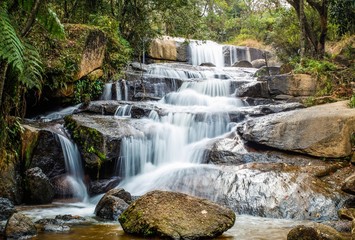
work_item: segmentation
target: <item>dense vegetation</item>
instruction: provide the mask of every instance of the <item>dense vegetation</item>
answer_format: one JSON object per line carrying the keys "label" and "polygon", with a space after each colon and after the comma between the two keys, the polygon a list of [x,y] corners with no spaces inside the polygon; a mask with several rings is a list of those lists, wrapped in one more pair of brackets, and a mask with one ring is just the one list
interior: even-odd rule
{"label": "dense vegetation", "polygon": [[[200,39],[207,39],[241,45],[245,44],[257,47],[268,45],[275,50],[281,60],[290,63],[296,71],[314,74],[321,80],[322,90],[318,95],[333,95],[351,98],[353,106],[355,97],[351,91],[350,84],[354,78],[354,62],[346,60],[354,59],[354,48],[351,47],[354,41],[355,25],[355,0],[265,0],[261,1],[249,0],[131,0],[127,1],[119,0],[5,0],[0,3],[0,146],[0,159],[15,159],[19,153],[19,136],[21,129],[20,120],[25,115],[26,103],[26,94],[31,93],[36,99],[40,99],[43,86],[54,87],[65,83],[60,80],[52,83],[47,79],[44,52],[51,48],[41,49],[43,38],[49,45],[66,38],[65,23],[92,25],[101,29],[113,40],[111,62],[119,68],[114,70],[119,72],[132,57],[140,58],[150,39],[163,35]],[[100,90],[99,84],[89,87],[78,81],[78,92],[88,89]],[[64,62],[63,69],[76,68],[69,62]],[[327,51],[327,43],[339,42],[337,46],[329,44],[334,51]],[[77,98],[82,102],[82,94]],[[335,51],[340,46],[340,51]]]}

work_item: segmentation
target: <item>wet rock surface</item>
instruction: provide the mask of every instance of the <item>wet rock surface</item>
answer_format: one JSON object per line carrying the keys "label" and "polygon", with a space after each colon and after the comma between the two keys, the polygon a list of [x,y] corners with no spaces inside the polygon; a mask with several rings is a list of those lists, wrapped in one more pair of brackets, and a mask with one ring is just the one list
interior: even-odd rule
{"label": "wet rock surface", "polygon": [[[142,124],[136,121],[128,119],[117,119],[112,116],[86,115],[82,114],[78,114],[70,117],[66,118],[66,126],[71,131],[75,141],[78,145],[85,161],[88,167],[97,167],[98,163],[104,159],[105,159],[105,164],[111,162],[119,157],[121,141],[123,137],[142,135],[141,131],[137,130]],[[114,170],[112,166],[110,171]],[[113,174],[112,171],[110,177]]]}
{"label": "wet rock surface", "polygon": [[123,189],[113,189],[109,191],[100,199],[100,200],[95,209],[95,215],[101,218],[109,220],[115,220],[117,221],[119,217],[128,206],[131,202],[131,195]]}
{"label": "wet rock surface", "polygon": [[7,222],[5,229],[5,235],[7,238],[18,239],[33,236],[37,234],[37,230],[34,223],[31,220],[31,219],[24,215],[20,213],[14,213],[9,219]]}
{"label": "wet rock surface", "polygon": [[112,189],[118,185],[121,179],[122,178],[116,177],[109,179],[104,179],[93,181],[90,182],[90,186],[89,191],[90,195],[95,195],[105,193]]}
{"label": "wet rock surface", "polygon": [[7,220],[12,214],[16,212],[16,210],[13,204],[9,199],[0,197],[0,221]]}
{"label": "wet rock surface", "polygon": [[235,215],[233,211],[206,200],[179,193],[159,191],[152,191],[141,197],[131,204],[127,210],[120,216],[119,220],[125,232],[145,236],[156,236],[167,237],[175,239],[201,239],[212,238],[220,235],[234,225]]}
{"label": "wet rock surface", "polygon": [[53,186],[47,176],[43,173],[41,169],[37,167],[29,169],[25,172],[26,176],[25,178],[26,184],[26,201],[30,203],[40,204],[51,203],[54,196],[54,190]]}

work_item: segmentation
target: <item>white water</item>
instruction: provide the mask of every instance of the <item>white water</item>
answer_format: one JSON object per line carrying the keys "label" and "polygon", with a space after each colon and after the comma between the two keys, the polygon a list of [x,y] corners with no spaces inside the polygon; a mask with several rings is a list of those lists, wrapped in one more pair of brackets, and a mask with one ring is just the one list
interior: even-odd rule
{"label": "white water", "polygon": [[[204,81],[185,82],[179,90],[168,94],[160,101],[156,103],[158,107],[164,109],[166,114],[160,116],[155,110],[150,113],[149,118],[145,119],[144,137],[128,137],[122,140],[120,157],[117,168],[117,174],[125,180],[119,185],[134,195],[140,195],[153,189],[166,189],[187,192],[183,185],[189,185],[189,193],[206,197],[210,195],[210,191],[206,191],[206,196],[202,192],[198,193],[194,192],[193,183],[185,174],[191,175],[190,169],[198,171],[204,160],[204,147],[213,139],[229,132],[231,123],[228,112],[244,106],[242,101],[230,96],[230,80],[209,79]],[[180,186],[174,186],[174,180],[179,179]],[[180,181],[185,178],[190,182]],[[199,181],[199,178],[194,178],[194,181]],[[204,187],[209,188],[209,183]]]}
{"label": "white water", "polygon": [[67,138],[62,135],[58,134],[57,135],[61,145],[65,161],[65,164],[68,175],[68,180],[71,184],[72,189],[73,187],[73,193],[75,198],[77,198],[81,201],[86,202],[88,201],[88,195],[86,187],[83,181],[84,177],[83,167],[82,166],[80,154],[76,145]]}
{"label": "white water", "polygon": [[112,85],[114,84],[110,83],[106,83],[104,86],[103,92],[100,98],[100,100],[112,100]]}
{"label": "white water", "polygon": [[190,52],[191,58],[191,64],[197,66],[203,63],[212,63],[217,67],[219,68],[224,67],[223,46],[218,44],[218,43],[211,41],[191,41],[189,45]]}
{"label": "white water", "polygon": [[40,120],[43,122],[49,122],[54,120],[61,119],[68,115],[73,114],[81,105],[82,104],[77,104],[77,105],[65,108],[58,111],[52,112],[46,115],[40,117]]}

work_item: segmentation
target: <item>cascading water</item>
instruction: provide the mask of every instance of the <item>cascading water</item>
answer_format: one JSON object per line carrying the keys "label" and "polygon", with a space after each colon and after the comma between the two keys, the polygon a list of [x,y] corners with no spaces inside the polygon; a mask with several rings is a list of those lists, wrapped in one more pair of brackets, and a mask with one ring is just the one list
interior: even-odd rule
{"label": "cascading water", "polygon": [[[199,172],[204,161],[204,146],[212,139],[223,135],[230,131],[230,119],[228,111],[237,109],[243,105],[243,101],[230,97],[230,80],[209,79],[208,80],[193,82],[185,82],[179,90],[168,94],[160,101],[156,103],[159,107],[164,109],[166,114],[160,116],[156,111],[152,111],[147,119],[144,119],[145,127],[143,131],[144,137],[128,137],[122,140],[120,157],[117,168],[118,170],[117,174],[125,180],[119,185],[132,193],[139,195],[153,189],[168,189],[178,191],[182,191],[206,197],[204,194],[190,191],[195,191],[190,182],[184,182],[178,186],[170,185],[176,179],[188,179],[187,175],[194,175],[193,171]],[[185,184],[190,186],[188,190],[181,185]]]}
{"label": "cascading water", "polygon": [[211,41],[191,41],[189,45],[189,47],[191,58],[191,64],[197,66],[203,63],[211,63],[220,68],[220,67],[224,67],[223,46],[218,44],[218,43]]}
{"label": "cascading water", "polygon": [[60,134],[56,134],[60,142],[65,160],[65,164],[68,175],[67,179],[71,185],[73,191],[74,197],[78,199],[83,202],[87,202],[89,198],[86,187],[83,181],[84,177],[83,168],[81,163],[81,159],[79,151],[76,145],[67,138]]}
{"label": "cascading water", "polygon": [[103,92],[100,98],[100,100],[112,100],[112,85],[114,84],[110,83],[106,83],[104,86]]}

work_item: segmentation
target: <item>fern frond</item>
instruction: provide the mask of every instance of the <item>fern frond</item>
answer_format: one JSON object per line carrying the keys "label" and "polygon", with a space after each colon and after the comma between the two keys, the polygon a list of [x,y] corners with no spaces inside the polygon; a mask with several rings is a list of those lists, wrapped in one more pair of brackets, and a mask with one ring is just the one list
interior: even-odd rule
{"label": "fern frond", "polygon": [[65,33],[64,26],[61,22],[56,13],[49,8],[46,8],[45,10],[38,15],[38,18],[39,24],[45,28],[53,38],[54,37],[61,39],[64,39],[65,37]]}
{"label": "fern frond", "polygon": [[39,53],[35,47],[31,45],[26,43],[25,45],[24,64],[24,70],[18,77],[19,80],[22,85],[27,89],[32,89],[34,88],[38,90],[41,90],[42,86],[42,80],[43,70],[41,58]]}
{"label": "fern frond", "polygon": [[24,46],[21,40],[18,36],[14,28],[4,7],[0,6],[0,59],[3,59],[13,66],[15,70],[16,68],[20,72],[22,72],[24,68]]}

